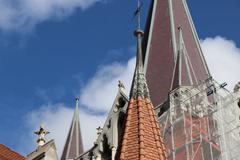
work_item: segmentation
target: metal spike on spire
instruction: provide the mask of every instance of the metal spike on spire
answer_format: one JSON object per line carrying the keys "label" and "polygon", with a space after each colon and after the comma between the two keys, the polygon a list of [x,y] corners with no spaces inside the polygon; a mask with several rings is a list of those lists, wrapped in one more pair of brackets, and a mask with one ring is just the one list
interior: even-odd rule
{"label": "metal spike on spire", "polygon": [[138,67],[142,69],[143,68],[142,53],[142,38],[144,34],[144,33],[141,29],[141,5],[140,0],[137,0],[137,9],[138,7],[137,11],[138,9],[137,16],[137,28],[135,32],[136,33],[134,33],[137,38],[137,64],[138,62],[137,67]]}
{"label": "metal spike on spire", "polygon": [[137,5],[138,9],[138,29],[142,28],[141,27],[141,9],[140,0],[138,0],[138,7]]}
{"label": "metal spike on spire", "polygon": [[138,7],[136,16],[138,16],[137,19],[137,28],[135,32],[134,33],[137,38],[137,56],[135,72],[133,86],[132,91],[130,96],[136,98],[139,96],[146,98],[149,98],[149,94],[148,87],[147,87],[145,75],[143,70],[143,66],[142,49],[142,38],[144,34],[144,33],[141,29],[141,5],[140,0],[137,0],[137,7]]}
{"label": "metal spike on spire", "polygon": [[75,97],[76,103],[74,115],[75,120],[78,120],[79,118],[79,99],[77,96],[76,99]]}
{"label": "metal spike on spire", "polygon": [[135,12],[134,13],[134,17],[137,17],[137,28],[140,29],[141,27],[141,14],[142,4],[140,0],[138,0],[137,3],[137,8]]}

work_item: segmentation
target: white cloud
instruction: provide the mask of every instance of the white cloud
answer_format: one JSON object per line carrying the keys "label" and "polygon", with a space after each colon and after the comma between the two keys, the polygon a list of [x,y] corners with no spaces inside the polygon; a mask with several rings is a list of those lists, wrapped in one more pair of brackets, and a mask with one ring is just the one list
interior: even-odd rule
{"label": "white cloud", "polygon": [[[117,93],[117,88],[118,80],[122,80],[125,82],[127,90],[129,91],[135,63],[135,58],[131,58],[127,63],[112,63],[112,64],[100,67],[95,75],[84,88],[82,88],[80,96],[81,98],[80,102],[90,109],[94,111],[103,111],[107,113],[111,107],[115,97]],[[64,104],[49,104],[38,107],[41,108],[30,113],[29,112],[28,118],[29,134],[31,138],[31,144],[33,144],[37,138],[32,136],[32,132],[38,128],[41,122],[43,122],[48,130],[52,133],[48,137],[49,139],[54,138],[57,146],[58,151],[59,155],[61,155],[70,125],[74,110]],[[84,110],[80,110],[80,114],[81,128],[82,131],[85,150],[86,150],[93,146],[93,143],[96,138],[96,128],[103,125],[106,115],[97,115],[87,112]],[[34,145],[32,145],[30,148],[27,142],[28,148],[34,149]]]}
{"label": "white cloud", "polygon": [[[39,110],[32,112],[28,115],[28,122],[29,128],[31,131],[31,135],[34,130],[37,130],[40,124],[38,123],[42,123],[45,125],[46,129],[50,131],[51,132],[47,137],[50,141],[50,139],[54,139],[57,147],[58,155],[60,156],[62,152],[63,148],[70,126],[74,110],[68,107],[63,104],[49,104],[47,105],[41,106]],[[93,146],[93,143],[96,138],[96,129],[98,126],[102,126],[103,122],[104,122],[105,116],[103,115],[95,115],[88,113],[84,111],[80,111],[80,115],[81,127],[82,133],[85,150],[88,149]],[[36,137],[31,137],[33,138],[31,144],[32,144],[36,141]],[[33,150],[37,147],[33,145],[31,145],[31,150]]]}
{"label": "white cloud", "polygon": [[205,54],[206,60],[213,76],[219,83],[225,82],[229,83],[227,88],[231,91],[233,91],[233,89],[236,83],[240,81],[240,76],[239,72],[240,66],[240,50],[236,45],[234,41],[228,40],[225,38],[218,36],[219,37],[211,38],[207,38],[201,42],[203,50]]}
{"label": "white cloud", "polygon": [[104,111],[108,111],[111,106],[115,96],[116,96],[118,87],[117,88],[118,80],[119,80],[123,81],[126,86],[127,90],[127,95],[130,88],[132,78],[135,64],[135,58],[131,58],[126,64],[114,63],[110,65],[104,66],[99,69],[95,75],[84,88],[82,88],[80,96],[80,102],[84,105],[88,107],[93,110]]}
{"label": "white cloud", "polygon": [[36,24],[40,23],[49,19],[60,19],[65,17],[71,14],[74,10],[78,9],[78,8],[83,10],[91,6],[97,2],[103,0],[0,0],[0,29],[4,30],[5,31],[28,31],[28,30],[33,28]]}
{"label": "white cloud", "polygon": [[[84,88],[81,89],[81,103],[86,106],[93,110],[99,110],[108,111],[111,105],[115,95],[117,91],[117,80],[123,80],[126,84],[128,91],[130,87],[134,69],[135,63],[135,58],[132,58],[125,64],[114,63],[110,65],[104,66],[99,69],[95,75]],[[208,65],[213,76],[218,82],[228,82],[228,89],[232,90],[237,82],[240,81],[240,74],[237,74],[240,67],[240,50],[233,41],[224,38],[219,36],[214,38],[207,38],[201,42],[202,46]]]}

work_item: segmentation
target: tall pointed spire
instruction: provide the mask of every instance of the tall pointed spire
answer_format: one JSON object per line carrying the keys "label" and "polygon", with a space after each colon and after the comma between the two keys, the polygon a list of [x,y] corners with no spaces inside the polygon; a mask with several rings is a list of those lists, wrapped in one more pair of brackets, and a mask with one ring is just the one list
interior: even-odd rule
{"label": "tall pointed spire", "polygon": [[62,155],[61,160],[73,159],[77,157],[83,153],[83,145],[81,131],[80,127],[79,114],[79,98],[76,98],[76,106],[72,121],[71,125],[64,148]]}
{"label": "tall pointed spire", "polygon": [[[145,30],[145,34],[143,42],[143,54],[144,68],[153,104],[156,106],[163,103],[168,98],[168,94],[171,89],[174,89],[172,84],[173,76],[176,75],[180,76],[178,80],[181,80],[181,85],[189,86],[190,85],[196,85],[205,80],[210,76],[209,70],[203,55],[197,33],[195,28],[187,5],[186,0],[152,0],[152,4],[151,4],[148,18]],[[178,58],[182,59],[182,68],[177,68],[180,70],[175,70],[176,64],[179,63]],[[180,46],[183,50],[188,57],[184,58],[184,54],[181,53],[182,57],[178,55]],[[185,44],[178,42],[179,38]],[[192,77],[192,81],[188,79]],[[175,71],[178,73],[173,73]],[[181,32],[179,29],[180,26]]]}
{"label": "tall pointed spire", "polygon": [[165,146],[161,137],[160,129],[156,117],[150,98],[145,76],[143,69],[142,54],[142,45],[141,47],[143,32],[140,28],[140,17],[139,0],[138,1],[138,11],[139,9],[138,18],[138,28],[135,32],[135,36],[137,37],[137,57],[133,85],[130,95],[130,102],[128,107],[127,116],[125,124],[124,135],[120,153],[120,160],[166,160],[166,155]]}
{"label": "tall pointed spire", "polygon": [[144,33],[141,29],[141,10],[140,1],[138,0],[138,2],[137,11],[135,12],[137,17],[137,28],[134,33],[137,39],[137,56],[135,72],[134,77],[132,92],[130,93],[131,95],[129,96],[136,98],[139,96],[146,98],[149,98],[149,94],[148,87],[147,87],[145,75],[143,69],[143,65],[142,48],[142,38],[144,34]]}
{"label": "tall pointed spire", "polygon": [[178,28],[179,32],[179,36],[178,47],[177,57],[174,69],[174,74],[172,80],[171,90],[172,90],[180,86],[198,84],[198,82],[196,74],[194,68],[193,70],[193,65],[190,58],[186,48],[184,39],[183,38],[183,32],[181,27]]}

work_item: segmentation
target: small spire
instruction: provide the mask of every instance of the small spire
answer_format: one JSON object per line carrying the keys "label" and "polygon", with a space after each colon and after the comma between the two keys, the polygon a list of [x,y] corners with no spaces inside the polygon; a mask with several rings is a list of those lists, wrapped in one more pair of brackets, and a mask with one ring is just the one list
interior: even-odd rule
{"label": "small spire", "polygon": [[[189,57],[185,44],[183,37],[183,30],[181,26],[179,26],[179,51],[181,55],[179,56],[183,57],[183,60],[180,61],[183,61],[183,62],[181,62],[182,64],[180,65],[183,65],[183,63],[184,62],[184,64],[186,68],[186,75],[189,81],[190,85],[197,84],[198,82],[196,81],[198,81],[194,70],[193,67],[192,63]],[[181,84],[179,85],[183,85],[182,83],[183,79],[181,76]]]}
{"label": "small spire", "polygon": [[133,89],[131,93],[131,97],[132,96],[135,98],[139,96],[143,97],[144,98],[150,98],[149,93],[146,81],[145,75],[143,69],[143,65],[142,48],[142,38],[144,34],[144,33],[141,29],[141,23],[140,25],[141,19],[141,11],[140,0],[138,0],[138,11],[136,15],[138,16],[138,22],[137,20],[138,26],[139,27],[135,30],[134,35],[136,36],[137,40],[137,56],[135,72],[133,84]]}
{"label": "small spire", "polygon": [[38,147],[42,147],[45,143],[46,142],[45,137],[46,135],[50,133],[51,132],[46,131],[44,126],[43,123],[40,127],[40,129],[38,131],[34,132],[37,136],[38,134],[38,138],[37,141]]}
{"label": "small spire", "polygon": [[80,127],[79,110],[79,98],[77,97],[75,98],[75,102],[76,104],[75,109],[73,117],[69,131],[65,144],[62,155],[61,160],[72,159],[76,158],[84,152],[83,148],[83,144],[81,131]]}
{"label": "small spire", "polygon": [[138,0],[138,27],[134,34],[137,38],[137,56],[136,65],[133,82],[132,89],[130,95],[130,99],[126,115],[125,124],[123,139],[121,149],[117,159],[122,160],[128,160],[133,159],[144,160],[148,159],[152,156],[154,156],[153,159],[166,160],[166,150],[161,135],[159,124],[158,124],[153,105],[150,99],[149,92],[145,76],[143,69],[142,44],[142,38],[144,34],[140,27],[140,0]]}

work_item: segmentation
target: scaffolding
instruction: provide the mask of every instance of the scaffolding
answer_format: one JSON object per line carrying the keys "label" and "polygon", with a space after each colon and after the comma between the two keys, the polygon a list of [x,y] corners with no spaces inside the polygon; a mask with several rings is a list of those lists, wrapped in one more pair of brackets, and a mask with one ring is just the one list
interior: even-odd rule
{"label": "scaffolding", "polygon": [[240,154],[240,132],[239,119],[240,111],[236,104],[237,98],[232,95],[229,91],[224,88],[226,84],[219,84],[211,78],[197,86],[182,86],[172,91],[169,95],[168,105],[169,107],[168,111],[164,112],[159,118],[159,122],[161,126],[163,138],[167,148],[168,158],[170,160],[239,160]]}

